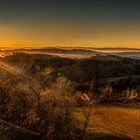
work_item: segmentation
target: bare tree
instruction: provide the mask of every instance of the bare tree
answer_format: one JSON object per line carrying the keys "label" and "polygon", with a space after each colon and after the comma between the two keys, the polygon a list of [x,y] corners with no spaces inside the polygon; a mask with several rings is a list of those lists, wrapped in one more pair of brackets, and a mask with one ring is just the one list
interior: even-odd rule
{"label": "bare tree", "polygon": [[88,97],[90,96],[86,95],[87,97],[85,101],[84,99],[85,104],[83,108],[82,107],[82,111],[84,118],[84,122],[82,131],[82,135],[81,135],[83,140],[85,139],[86,133],[87,128],[90,121],[90,119],[94,114],[93,110],[95,105],[96,105],[96,101],[93,100],[95,99]]}

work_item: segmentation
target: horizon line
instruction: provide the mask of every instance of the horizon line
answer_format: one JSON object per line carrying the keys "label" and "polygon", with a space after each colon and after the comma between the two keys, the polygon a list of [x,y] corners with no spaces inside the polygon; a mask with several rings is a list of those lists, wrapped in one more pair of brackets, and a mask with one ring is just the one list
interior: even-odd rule
{"label": "horizon line", "polygon": [[0,50],[9,49],[13,49],[11,50],[15,49],[13,50],[20,49],[40,49],[55,48],[63,48],[61,49],[65,48],[68,49],[69,48],[78,49],[76,48],[81,49],[83,48],[84,49],[129,49],[136,50],[140,50],[140,48],[138,47],[97,47],[85,46],[79,47],[81,46],[46,46],[38,47],[40,46],[36,47],[30,46],[21,47],[23,46],[16,47],[10,46],[6,46],[4,47],[0,47]]}

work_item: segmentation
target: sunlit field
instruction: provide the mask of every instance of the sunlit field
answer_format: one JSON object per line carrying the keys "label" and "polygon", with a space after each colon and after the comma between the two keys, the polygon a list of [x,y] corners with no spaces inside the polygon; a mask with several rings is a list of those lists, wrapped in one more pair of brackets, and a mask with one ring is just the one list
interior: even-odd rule
{"label": "sunlit field", "polygon": [[[121,107],[105,106],[101,106],[99,107],[92,108],[92,112],[90,116],[90,117],[86,131],[87,131],[87,134],[91,134],[90,135],[95,137],[95,135],[100,134],[102,135],[100,136],[101,138],[103,134],[105,136],[109,135],[113,135],[124,138],[138,140],[140,139],[140,109],[129,108]],[[75,113],[76,118],[80,121],[80,127],[83,128],[83,125],[85,121],[85,116],[83,112],[83,110],[89,109],[85,108],[79,108],[81,109],[76,109],[74,115]],[[89,135],[86,136],[89,137]],[[128,136],[129,138],[126,137]],[[112,138],[113,140],[113,137]]]}

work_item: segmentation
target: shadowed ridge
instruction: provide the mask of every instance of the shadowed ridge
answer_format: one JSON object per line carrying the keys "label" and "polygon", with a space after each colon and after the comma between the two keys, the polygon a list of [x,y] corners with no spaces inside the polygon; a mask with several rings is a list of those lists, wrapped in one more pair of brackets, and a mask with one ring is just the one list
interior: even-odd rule
{"label": "shadowed ridge", "polygon": [[12,124],[6,122],[2,120],[0,120],[0,140],[41,140],[41,136],[40,135],[36,133],[22,128]]}

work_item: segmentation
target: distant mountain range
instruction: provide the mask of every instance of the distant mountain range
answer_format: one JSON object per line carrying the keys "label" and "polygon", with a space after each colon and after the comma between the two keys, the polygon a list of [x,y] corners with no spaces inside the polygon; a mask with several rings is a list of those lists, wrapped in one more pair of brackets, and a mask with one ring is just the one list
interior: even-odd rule
{"label": "distant mountain range", "polygon": [[91,48],[70,48],[62,47],[64,48],[53,47],[50,47],[46,48],[26,48],[16,49],[12,49],[0,50],[0,53],[3,54],[7,53],[8,54],[14,52],[22,52],[32,54],[44,54],[53,55],[61,57],[72,58],[87,58],[99,55],[103,55],[104,56],[109,54],[110,55],[114,55],[118,56],[131,58],[136,59],[140,59],[140,49],[124,48],[97,48],[99,49]]}

